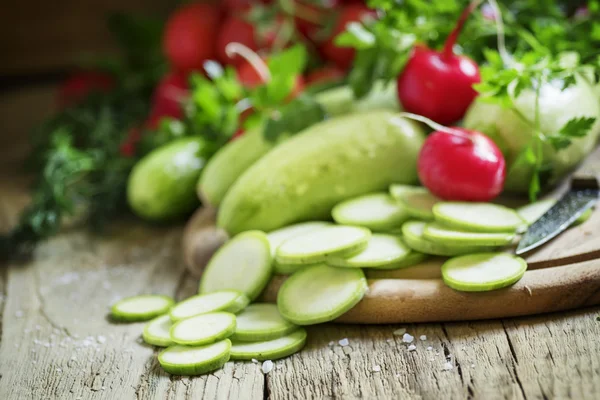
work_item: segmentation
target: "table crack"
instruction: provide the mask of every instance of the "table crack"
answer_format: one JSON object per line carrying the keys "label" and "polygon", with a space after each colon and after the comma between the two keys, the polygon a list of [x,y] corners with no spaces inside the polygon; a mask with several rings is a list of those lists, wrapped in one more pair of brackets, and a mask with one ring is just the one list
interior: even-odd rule
{"label": "table crack", "polygon": [[503,330],[505,334],[512,357],[513,361],[512,364],[512,368],[515,379],[518,385],[522,395],[524,399],[528,399],[525,393],[524,388],[517,370],[518,360],[512,341],[510,337],[506,328],[504,320],[502,320],[501,323]]}
{"label": "table crack", "polygon": [[46,320],[54,329],[61,331],[69,337],[73,339],[74,338],[71,334],[69,330],[65,327],[55,322],[47,313],[45,309],[44,303],[44,298],[41,292],[40,278],[38,273],[34,271],[33,274],[33,278],[36,297],[39,304],[38,311],[42,318]]}

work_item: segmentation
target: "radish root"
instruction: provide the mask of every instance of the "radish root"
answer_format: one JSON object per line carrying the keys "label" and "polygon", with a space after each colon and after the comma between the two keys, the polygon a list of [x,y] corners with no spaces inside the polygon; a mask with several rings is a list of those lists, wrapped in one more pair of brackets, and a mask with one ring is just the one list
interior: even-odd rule
{"label": "radish root", "polygon": [[267,65],[263,60],[258,54],[248,47],[240,43],[236,42],[231,42],[226,46],[225,51],[228,56],[232,58],[236,55],[240,56],[250,63],[250,64],[256,71],[259,75],[263,81],[267,82],[271,80],[271,74]]}

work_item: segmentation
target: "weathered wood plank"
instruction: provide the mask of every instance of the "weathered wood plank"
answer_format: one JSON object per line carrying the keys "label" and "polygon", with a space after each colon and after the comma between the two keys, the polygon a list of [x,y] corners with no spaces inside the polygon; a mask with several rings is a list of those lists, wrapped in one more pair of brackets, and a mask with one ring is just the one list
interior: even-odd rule
{"label": "weathered wood plank", "polygon": [[3,328],[0,346],[0,398],[108,398],[200,398],[263,397],[264,377],[255,364],[231,363],[215,374],[196,378],[173,378],[161,371],[155,360],[155,350],[141,343],[140,336],[143,324],[114,324],[106,318],[109,304],[122,297],[144,293],[158,293],[183,296],[196,290],[197,286],[187,282],[179,249],[181,229],[154,229],[129,221],[124,223],[107,237],[99,238],[78,231],[61,235],[39,246],[32,263],[23,266],[11,265],[6,272],[6,301],[2,320]]}

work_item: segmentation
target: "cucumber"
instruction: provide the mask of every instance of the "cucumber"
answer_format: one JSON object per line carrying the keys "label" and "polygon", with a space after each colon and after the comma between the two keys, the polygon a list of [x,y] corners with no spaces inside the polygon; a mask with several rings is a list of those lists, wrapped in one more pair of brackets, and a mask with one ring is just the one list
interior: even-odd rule
{"label": "cucumber", "polygon": [[162,368],[167,372],[174,375],[199,375],[211,372],[220,368],[230,359],[231,341],[226,339],[215,343],[201,346],[185,346],[177,345],[169,347],[161,352],[158,356],[158,360]]}
{"label": "cucumber", "polygon": [[130,174],[127,187],[127,199],[130,207],[135,214],[142,218],[153,221],[165,221],[177,219],[190,213],[198,206],[198,200],[195,193],[195,185],[208,159],[212,153],[210,146],[202,137],[188,137],[174,141],[153,151],[137,162]]}
{"label": "cucumber", "polygon": [[278,247],[276,255],[276,259],[279,264],[313,264],[323,261],[331,256],[342,256],[356,253],[366,248],[372,233],[366,228],[346,226],[326,226],[299,236],[291,238]]}
{"label": "cucumber", "polygon": [[261,303],[257,303],[249,306],[237,316],[237,326],[234,334],[231,339],[235,341],[265,341],[279,338],[292,332],[299,327],[284,319],[279,312],[275,304]]}
{"label": "cucumber", "polygon": [[516,210],[517,213],[524,222],[526,226],[530,226],[535,222],[553,206],[557,203],[555,199],[545,199],[521,207]]}
{"label": "cucumber", "polygon": [[[230,188],[239,177],[257,161],[275,147],[279,143],[266,140],[263,135],[263,129],[260,127],[246,132],[242,137],[229,143],[213,156],[206,166],[197,186],[198,195],[206,205],[219,206]],[[347,86],[339,87],[321,92],[315,95],[315,99],[324,107],[328,116],[333,117],[352,113],[376,110],[386,110],[397,111],[399,107],[394,89],[395,85],[387,85],[387,88],[380,82],[367,97],[359,101],[355,101],[351,88]]]}
{"label": "cucumber", "polygon": [[442,257],[433,257],[408,267],[394,270],[370,269],[365,270],[366,279],[441,279],[441,267],[447,259]]}
{"label": "cucumber", "polygon": [[344,200],[371,192],[385,190],[392,182],[411,183],[417,181],[416,164],[417,156],[424,139],[423,131],[419,125],[388,111],[374,111],[323,121],[303,131],[275,148],[247,170],[236,182],[226,195],[219,209],[217,225],[232,235],[251,229],[259,229],[268,232],[299,221],[327,219],[335,205]]}
{"label": "cucumber", "polygon": [[374,231],[387,231],[401,226],[409,217],[405,209],[401,206],[387,193],[375,193],[344,201],[335,206],[332,211],[333,219],[340,224],[362,226],[370,229]]}
{"label": "cucumber", "polygon": [[231,348],[231,360],[250,360],[254,359],[262,361],[267,360],[274,360],[284,358],[297,352],[303,348],[306,342],[307,332],[302,327],[285,336],[267,341],[251,342],[234,342]]}
{"label": "cucumber", "polygon": [[406,244],[414,250],[423,253],[441,256],[454,256],[482,252],[492,251],[493,247],[459,245],[451,245],[433,242],[424,238],[423,234],[426,224],[425,222],[417,221],[409,221],[403,225],[403,238]]}
{"label": "cucumber", "polygon": [[168,312],[175,302],[171,297],[160,295],[139,295],[141,296],[136,296],[125,298],[115,303],[111,308],[111,314],[113,319],[120,321],[132,322],[143,321],[147,321],[164,314]]}
{"label": "cucumber", "polygon": [[348,258],[338,257],[329,257],[326,261],[328,265],[341,267],[358,268],[395,268],[396,263],[401,263],[411,254],[412,250],[399,237],[385,234],[373,234],[367,246],[364,250],[357,254]]}
{"label": "cucumber", "polygon": [[171,309],[169,314],[172,321],[177,321],[203,314],[219,311],[229,312],[234,314],[245,308],[250,302],[249,298],[242,292],[235,290],[223,290],[210,293],[193,296],[177,304]]}
{"label": "cucumber", "polygon": [[207,293],[225,289],[231,289],[238,290],[246,294],[250,300],[254,300],[262,291],[270,280],[272,273],[272,259],[270,247],[266,234],[259,231],[250,231],[238,235],[219,249],[210,260],[203,274],[199,288],[199,293]]}
{"label": "cucumber", "polygon": [[148,322],[144,328],[142,336],[144,341],[148,344],[163,347],[174,345],[174,343],[171,339],[170,334],[170,330],[172,323],[169,315],[162,315]]}
{"label": "cucumber", "polygon": [[172,326],[170,330],[170,334],[172,341],[178,344],[195,346],[213,343],[229,337],[235,332],[236,326],[236,315],[226,312],[213,312],[199,315],[179,321]]}
{"label": "cucumber", "polygon": [[363,298],[368,288],[364,274],[361,269],[332,267],[324,264],[306,267],[294,274],[282,284],[277,297],[277,303],[279,311],[284,318],[298,325],[308,325],[331,321],[342,315],[353,307]]}
{"label": "cucumber", "polygon": [[483,246],[505,246],[511,244],[515,237],[515,233],[506,233],[502,232],[494,233],[472,232],[465,231],[447,227],[441,224],[435,222],[426,224],[423,234],[424,238],[433,242],[448,245]]}
{"label": "cucumber", "polygon": [[525,223],[514,210],[507,207],[495,204],[487,203],[449,202],[442,202],[437,204],[433,208],[433,212],[437,221],[449,226],[470,231],[481,232],[515,232]]}
{"label": "cucumber", "polygon": [[401,185],[391,185],[390,192],[393,198],[400,202],[409,215],[415,218],[429,221],[434,219],[433,206],[442,200],[432,195],[426,188]]}
{"label": "cucumber", "polygon": [[521,279],[527,269],[527,263],[522,258],[506,253],[485,253],[458,257],[448,260],[442,267],[442,276],[445,283],[453,289],[461,291],[475,292],[488,291],[503,288],[511,285]]}

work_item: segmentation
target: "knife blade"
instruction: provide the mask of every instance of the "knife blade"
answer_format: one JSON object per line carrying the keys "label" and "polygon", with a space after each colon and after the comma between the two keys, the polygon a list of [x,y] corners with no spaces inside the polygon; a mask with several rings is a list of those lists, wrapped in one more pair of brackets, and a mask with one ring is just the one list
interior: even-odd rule
{"label": "knife blade", "polygon": [[600,184],[597,178],[592,175],[585,175],[575,177],[572,182],[570,190],[560,200],[535,222],[530,226],[517,247],[516,254],[521,255],[535,249],[551,240],[567,229],[571,224],[585,212],[594,206],[598,200],[600,193]]}

